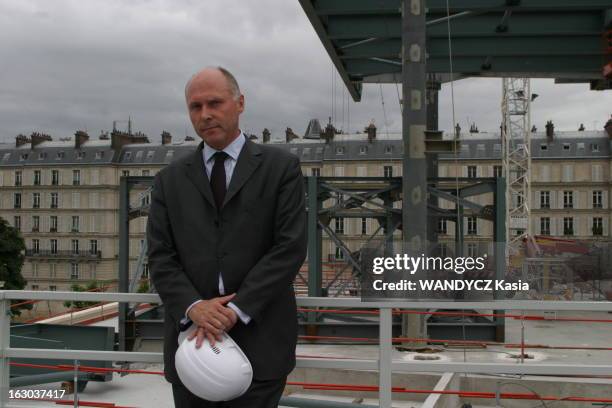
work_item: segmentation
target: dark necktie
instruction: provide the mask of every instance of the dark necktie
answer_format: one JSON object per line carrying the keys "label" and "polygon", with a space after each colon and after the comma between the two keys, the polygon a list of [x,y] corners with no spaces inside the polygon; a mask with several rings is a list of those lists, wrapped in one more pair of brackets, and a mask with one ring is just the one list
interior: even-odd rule
{"label": "dark necktie", "polygon": [[211,173],[211,178],[210,182],[216,205],[218,210],[220,210],[224,200],[226,192],[226,176],[224,162],[229,155],[221,150],[220,152],[216,152],[213,156],[215,160]]}

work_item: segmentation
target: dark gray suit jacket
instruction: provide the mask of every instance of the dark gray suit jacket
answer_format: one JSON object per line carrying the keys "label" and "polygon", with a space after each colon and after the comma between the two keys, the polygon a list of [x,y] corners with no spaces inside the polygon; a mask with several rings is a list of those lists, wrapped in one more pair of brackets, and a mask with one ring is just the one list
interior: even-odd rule
{"label": "dark gray suit jacket", "polygon": [[247,140],[238,158],[222,208],[217,211],[202,159],[203,143],[191,154],[170,164],[159,172],[155,178],[147,227],[148,259],[152,281],[164,304],[165,310],[164,368],[166,379],[172,383],[180,383],[174,364],[180,321],[189,305],[199,299],[208,299],[219,296],[218,279],[221,271],[226,294],[236,293],[233,303],[253,319],[245,326],[240,320],[229,333],[250,359],[256,379],[277,379],[286,375],[295,367],[295,349],[297,338],[296,303],[292,283],[306,256],[306,225],[304,187],[298,158],[278,148],[255,144]]}

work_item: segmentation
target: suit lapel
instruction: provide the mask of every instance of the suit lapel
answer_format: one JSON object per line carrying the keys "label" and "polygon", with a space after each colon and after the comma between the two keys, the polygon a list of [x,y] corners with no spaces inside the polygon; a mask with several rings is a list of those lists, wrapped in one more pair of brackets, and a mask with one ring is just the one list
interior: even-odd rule
{"label": "suit lapel", "polygon": [[215,208],[216,207],[209,179],[206,175],[202,154],[203,144],[202,141],[195,152],[194,152],[189,160],[185,162],[185,169],[188,177],[206,200]]}
{"label": "suit lapel", "polygon": [[238,158],[237,163],[231,178],[230,184],[223,203],[223,207],[231,200],[251,176],[254,171],[261,164],[261,151],[257,145],[247,139],[243,148]]}

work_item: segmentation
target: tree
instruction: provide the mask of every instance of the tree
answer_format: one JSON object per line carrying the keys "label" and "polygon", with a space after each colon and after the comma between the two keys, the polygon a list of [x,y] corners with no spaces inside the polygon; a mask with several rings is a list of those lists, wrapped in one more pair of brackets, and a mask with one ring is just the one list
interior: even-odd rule
{"label": "tree", "polygon": [[[15,228],[11,227],[6,220],[0,218],[0,281],[4,282],[2,290],[23,290],[27,283],[20,272],[24,262],[25,244],[23,239]],[[20,315],[20,309],[32,310],[32,304],[26,304],[10,308],[13,315]],[[23,300],[13,300],[11,304],[23,303]]]}
{"label": "tree", "polygon": [[[99,289],[97,281],[91,281],[84,287],[74,282],[71,286],[71,290],[77,292],[95,292]],[[63,305],[67,308],[74,307],[80,309],[96,305],[100,302],[90,301],[65,301]]]}

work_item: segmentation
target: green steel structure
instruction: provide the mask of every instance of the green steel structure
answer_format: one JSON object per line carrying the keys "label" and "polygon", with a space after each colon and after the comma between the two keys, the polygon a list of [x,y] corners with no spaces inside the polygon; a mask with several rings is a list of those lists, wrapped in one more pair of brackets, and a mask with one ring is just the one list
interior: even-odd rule
{"label": "green steel structure", "polygon": [[[427,72],[441,75],[446,80],[450,79],[449,36],[449,22],[454,78],[475,76],[490,77],[527,77],[554,78],[561,82],[589,82],[593,89],[610,89],[610,80],[605,80],[602,70],[609,57],[604,38],[605,33],[612,28],[612,0],[448,0],[449,7],[447,11],[447,0],[425,0]],[[299,0],[306,14],[355,101],[360,101],[362,84],[367,82],[402,83],[402,0]]]}

